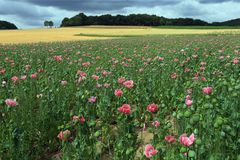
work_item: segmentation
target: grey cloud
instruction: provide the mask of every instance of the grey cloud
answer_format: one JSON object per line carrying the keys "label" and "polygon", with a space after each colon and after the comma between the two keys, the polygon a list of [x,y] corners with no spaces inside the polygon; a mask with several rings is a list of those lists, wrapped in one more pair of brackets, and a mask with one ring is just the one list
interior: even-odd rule
{"label": "grey cloud", "polygon": [[15,15],[19,17],[26,18],[33,18],[46,17],[50,17],[54,15],[52,13],[45,10],[43,13],[42,9],[36,6],[27,4],[28,3],[13,2],[0,0],[0,15]]}
{"label": "grey cloud", "polygon": [[[119,10],[128,7],[151,7],[158,6],[171,5],[176,4],[181,2],[181,0],[22,0],[22,2],[26,2],[37,5],[42,6],[50,6],[62,9],[73,11],[83,11],[87,12],[96,11],[100,11]],[[12,1],[19,1],[17,0],[9,0]]]}
{"label": "grey cloud", "polygon": [[240,0],[198,0],[199,2],[205,4],[203,3],[207,4],[210,3],[208,4],[213,3],[218,3],[231,2],[240,2]]}

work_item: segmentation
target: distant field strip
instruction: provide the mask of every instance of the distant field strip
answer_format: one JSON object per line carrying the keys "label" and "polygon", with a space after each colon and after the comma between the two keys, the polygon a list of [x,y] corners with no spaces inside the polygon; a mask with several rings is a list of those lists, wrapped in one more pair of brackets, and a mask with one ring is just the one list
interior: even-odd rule
{"label": "distant field strip", "polygon": [[228,33],[235,34],[240,34],[240,29],[188,29],[162,28],[144,27],[128,26],[130,27],[116,26],[86,26],[84,27],[75,27],[63,28],[41,29],[17,30],[8,30],[0,31],[0,44],[19,43],[25,43],[48,42],[62,41],[85,40],[90,40],[107,39],[121,37],[136,37],[140,36],[159,35],[168,34],[166,35],[179,34],[230,34]]}

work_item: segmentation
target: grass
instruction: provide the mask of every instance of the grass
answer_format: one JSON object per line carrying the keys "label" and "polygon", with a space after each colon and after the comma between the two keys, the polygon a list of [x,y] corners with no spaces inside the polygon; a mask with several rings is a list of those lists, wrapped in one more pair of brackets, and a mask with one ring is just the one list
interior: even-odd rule
{"label": "grass", "polygon": [[165,29],[205,29],[203,30],[210,29],[220,29],[218,30],[225,29],[240,29],[240,26],[157,26],[152,28]]}
{"label": "grass", "polygon": [[117,37],[121,37],[119,38],[124,37],[135,37],[148,36],[146,35],[114,35],[100,34],[91,34],[79,33],[81,34],[77,34],[74,36],[79,36],[94,37],[114,37],[112,38]]}
{"label": "grass", "polygon": [[48,42],[67,41],[90,40],[99,40],[115,38],[122,37],[133,37],[155,35],[169,35],[176,34],[180,35],[185,34],[209,34],[214,33],[219,34],[233,32],[239,33],[240,29],[211,29],[203,28],[205,29],[195,28],[189,28],[189,29],[169,27],[163,26],[163,28],[150,27],[126,26],[85,26],[81,27],[69,27],[63,28],[41,29],[15,30],[8,30],[0,31],[0,38],[1,36],[0,43],[3,44],[10,44],[25,43]]}

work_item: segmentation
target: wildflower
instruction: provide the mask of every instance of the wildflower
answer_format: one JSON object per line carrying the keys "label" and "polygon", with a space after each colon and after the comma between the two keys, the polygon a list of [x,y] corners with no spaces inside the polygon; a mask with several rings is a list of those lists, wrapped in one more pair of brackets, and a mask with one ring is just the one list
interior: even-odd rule
{"label": "wildflower", "polygon": [[185,102],[185,104],[189,107],[192,105],[193,101],[191,100],[186,99]]}
{"label": "wildflower", "polygon": [[62,61],[62,56],[60,54],[59,56],[55,56],[53,57],[55,61]]}
{"label": "wildflower", "polygon": [[147,109],[149,112],[153,112],[152,113],[157,111],[158,110],[158,106],[156,104],[152,103],[153,104],[149,104],[147,107]]}
{"label": "wildflower", "polygon": [[100,77],[96,75],[92,75],[92,78],[96,80],[100,79],[98,78]]}
{"label": "wildflower", "polygon": [[124,86],[128,88],[132,88],[134,85],[134,84],[133,80],[127,80],[129,81],[125,81],[123,84]]}
{"label": "wildflower", "polygon": [[88,101],[88,102],[93,103],[95,103],[97,99],[98,98],[93,96],[89,98]]}
{"label": "wildflower", "polygon": [[15,100],[11,99],[6,99],[5,102],[6,105],[13,107],[17,106],[18,104]]}
{"label": "wildflower", "polygon": [[119,109],[118,107],[118,111],[125,114],[130,114],[131,112],[131,108],[129,104],[123,104]]}
{"label": "wildflower", "polygon": [[24,75],[19,78],[22,80],[26,80],[27,76],[25,75]]}
{"label": "wildflower", "polygon": [[159,127],[160,126],[160,122],[156,120],[157,121],[152,122],[152,125],[156,127]]}
{"label": "wildflower", "polygon": [[172,143],[176,141],[175,137],[170,135],[166,136],[165,137],[165,141],[169,142],[167,143]]}
{"label": "wildflower", "polygon": [[144,153],[147,158],[150,158],[158,153],[158,150],[154,150],[156,149],[151,145],[149,144],[145,146],[145,150]]}
{"label": "wildflower", "polygon": [[239,62],[238,58],[234,58],[233,60],[233,64],[235,64],[235,65],[239,63]]}
{"label": "wildflower", "polygon": [[10,79],[14,82],[16,82],[20,79],[16,76],[14,76]]}
{"label": "wildflower", "polygon": [[211,94],[213,90],[213,88],[211,87],[204,87],[202,90],[204,94]]}
{"label": "wildflower", "polygon": [[115,90],[114,94],[116,95],[114,96],[120,97],[123,93],[121,89],[116,89],[118,90]]}
{"label": "wildflower", "polygon": [[37,73],[35,73],[31,75],[32,80],[33,79],[37,78]]}
{"label": "wildflower", "polygon": [[69,136],[71,133],[69,130],[64,130],[66,131],[61,131],[58,135],[57,137],[61,140],[64,141],[66,141]]}
{"label": "wildflower", "polygon": [[124,77],[120,77],[119,79],[118,77],[118,83],[122,84],[123,83],[126,81]]}
{"label": "wildflower", "polygon": [[185,146],[189,147],[190,146],[194,143],[195,139],[193,132],[188,138],[187,135],[186,133],[185,133],[181,135],[180,138],[180,143],[184,145]]}
{"label": "wildflower", "polygon": [[61,82],[62,87],[63,86],[67,85],[68,82],[64,80],[62,81]]}

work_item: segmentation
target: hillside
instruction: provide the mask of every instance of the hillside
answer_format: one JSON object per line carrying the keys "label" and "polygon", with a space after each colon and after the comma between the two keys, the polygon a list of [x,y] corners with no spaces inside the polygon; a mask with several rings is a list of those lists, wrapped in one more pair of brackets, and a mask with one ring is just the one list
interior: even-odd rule
{"label": "hillside", "polygon": [[0,21],[0,30],[9,29],[18,29],[15,24],[5,21]]}
{"label": "hillside", "polygon": [[236,19],[235,19],[222,22],[216,22],[212,23],[212,25],[219,26],[240,26],[240,18]]}

